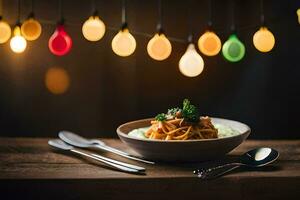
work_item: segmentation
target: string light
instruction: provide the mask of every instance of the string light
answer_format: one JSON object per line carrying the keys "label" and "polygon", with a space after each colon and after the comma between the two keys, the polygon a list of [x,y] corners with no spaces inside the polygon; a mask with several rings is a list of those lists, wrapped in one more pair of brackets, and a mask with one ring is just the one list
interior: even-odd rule
{"label": "string light", "polygon": [[104,22],[102,21],[98,15],[98,12],[96,8],[95,1],[96,0],[92,0],[93,14],[93,15],[88,18],[84,23],[82,26],[82,31],[84,38],[88,40],[89,41],[99,41],[104,35],[106,30]]}
{"label": "string light", "polygon": [[26,40],[32,41],[38,39],[41,34],[42,30],[41,24],[34,18],[33,6],[34,2],[33,0],[31,2],[31,12],[29,15],[27,20],[23,22],[22,26],[21,27],[21,31],[23,36],[24,36]]}
{"label": "string light", "polygon": [[199,49],[204,55],[209,56],[213,56],[217,55],[220,51],[222,46],[221,41],[217,34],[213,31],[212,30],[212,0],[210,0],[209,3],[209,11],[208,30],[203,34],[202,34],[198,40],[198,47]]}
{"label": "string light", "polygon": [[104,36],[105,32],[105,25],[102,20],[100,20],[99,16],[90,16],[84,23],[82,27],[82,32],[84,37],[89,41],[98,41]]}
{"label": "string light", "polygon": [[170,42],[163,33],[160,34],[158,33],[154,35],[154,36],[148,43],[147,47],[147,51],[150,57],[156,60],[160,61],[164,60],[170,56],[172,49],[171,43]]}
{"label": "string light", "polygon": [[253,39],[253,43],[256,49],[260,51],[261,52],[268,52],[272,50],[275,44],[275,38],[273,34],[265,27],[262,27],[254,34]]}
{"label": "string light", "polygon": [[126,1],[124,0],[122,2],[122,25],[121,29],[112,40],[112,49],[114,52],[116,54],[120,56],[125,57],[131,55],[135,51],[136,47],[136,41],[134,37],[130,34],[126,20],[126,5],[125,7]]}
{"label": "string light", "polygon": [[18,23],[14,29],[13,34],[14,36],[11,38],[10,43],[11,50],[16,53],[20,53],[24,52],[27,46],[27,43],[25,39],[21,34],[21,29],[19,24]]}
{"label": "string light", "polygon": [[157,32],[150,40],[147,45],[147,51],[150,57],[156,60],[160,61],[164,60],[170,56],[172,49],[171,43],[170,42],[165,35],[162,26],[162,5],[161,0],[159,0],[159,7],[158,5],[159,11],[159,21],[157,27]]}
{"label": "string light", "polygon": [[18,19],[15,27],[13,32],[13,36],[10,41],[10,46],[12,51],[16,53],[23,53],[27,46],[27,43],[25,39],[22,35],[21,32],[20,15],[20,0],[18,0]]}
{"label": "string light", "polygon": [[1,15],[0,18],[0,44],[2,44],[8,41],[11,35],[11,29],[8,23],[2,19]]}
{"label": "string light", "polygon": [[202,35],[201,35],[198,41],[198,45],[199,49],[204,55],[209,56],[213,56],[217,55],[220,51],[222,46],[220,38],[212,31],[207,31]]}
{"label": "string light", "polygon": [[72,44],[72,40],[65,30],[64,23],[64,21],[62,13],[62,4],[61,0],[59,2],[60,18],[62,19],[58,23],[55,31],[50,38],[48,44],[48,46],[50,50],[53,54],[58,56],[62,56],[66,54],[71,50]]}
{"label": "string light", "polygon": [[72,40],[65,30],[65,28],[63,24],[58,24],[56,29],[52,36],[50,38],[48,44],[50,50],[53,54],[58,56],[62,56],[66,54],[71,50],[72,44]]}
{"label": "string light", "polygon": [[136,47],[136,42],[133,36],[132,36],[127,28],[124,29],[119,31],[117,35],[113,38],[112,43],[112,48],[115,54],[116,54],[120,56],[125,57],[130,55],[135,51]]}
{"label": "string light", "polygon": [[190,43],[187,48],[186,52],[184,54],[181,58],[179,62],[179,69],[182,74],[188,77],[195,77],[199,75],[203,71],[204,67],[204,62],[202,58],[197,52],[193,43]]}
{"label": "string light", "polygon": [[258,31],[253,35],[253,43],[256,49],[260,51],[261,52],[268,52],[272,50],[275,44],[275,38],[272,32],[266,27],[265,26],[265,22],[264,11],[263,0],[261,0],[260,8],[261,12],[261,25],[262,25]]}
{"label": "string light", "polygon": [[228,39],[224,44],[222,48],[222,51],[224,58],[231,62],[237,62],[241,60],[244,57],[245,53],[245,47],[244,45],[238,38],[235,34],[231,34]]}
{"label": "string light", "polygon": [[231,62],[237,62],[241,60],[244,57],[245,53],[245,48],[244,44],[240,41],[235,33],[236,32],[235,23],[235,7],[233,0],[231,1],[232,7],[231,5],[232,10],[231,21],[232,21],[231,30],[233,33],[229,36],[228,40],[224,43],[222,49],[222,53],[225,59]]}

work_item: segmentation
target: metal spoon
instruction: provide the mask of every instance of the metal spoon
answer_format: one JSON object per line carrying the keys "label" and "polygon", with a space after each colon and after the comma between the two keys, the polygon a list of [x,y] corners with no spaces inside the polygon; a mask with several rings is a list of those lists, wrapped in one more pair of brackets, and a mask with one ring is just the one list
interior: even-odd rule
{"label": "metal spoon", "polygon": [[[279,157],[279,152],[274,149],[266,147],[261,147],[263,148],[259,148],[251,150],[240,156],[239,161],[234,163],[230,163],[211,168],[207,169],[198,169],[194,171],[194,174],[197,174],[199,178],[206,179],[211,179],[219,177],[230,171],[231,171],[241,166],[254,167],[260,167],[264,166],[273,162]],[[226,168],[225,170],[223,169]]]}
{"label": "metal spoon", "polygon": [[143,173],[145,170],[145,168],[125,163],[108,158],[100,155],[87,153],[77,149],[72,146],[67,144],[61,140],[59,139],[48,140],[48,144],[52,146],[60,149],[69,151],[85,156],[103,163],[111,167],[125,172],[136,173]]}
{"label": "metal spoon", "polygon": [[59,135],[60,139],[61,139],[67,143],[68,143],[74,146],[84,148],[88,148],[93,147],[98,148],[102,150],[117,154],[117,155],[133,160],[143,162],[149,164],[155,164],[154,162],[142,159],[134,156],[127,153],[114,148],[108,146],[102,141],[94,139],[88,139],[80,136],[74,133],[67,131],[60,131],[58,135]]}

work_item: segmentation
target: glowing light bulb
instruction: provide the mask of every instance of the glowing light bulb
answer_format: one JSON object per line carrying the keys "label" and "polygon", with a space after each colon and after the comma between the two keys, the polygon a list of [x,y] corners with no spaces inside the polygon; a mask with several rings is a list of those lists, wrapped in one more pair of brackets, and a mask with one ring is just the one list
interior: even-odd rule
{"label": "glowing light bulb", "polygon": [[147,47],[147,51],[150,57],[156,60],[161,61],[169,57],[171,53],[172,49],[172,47],[170,41],[166,38],[164,34],[161,33],[161,34],[158,33],[154,35],[154,36],[148,43]]}
{"label": "glowing light bulb", "polygon": [[105,32],[105,24],[102,22],[98,16],[92,16],[87,20],[85,21],[82,27],[82,31],[84,38],[90,41],[97,41],[99,40],[104,36]]}
{"label": "glowing light bulb", "polygon": [[29,18],[22,24],[21,29],[22,34],[26,40],[32,41],[38,39],[41,34],[42,30],[41,24],[36,20],[33,18]]}
{"label": "glowing light bulb", "polygon": [[68,74],[67,71],[62,68],[58,67],[52,67],[46,72],[45,79],[45,84],[47,88],[51,93],[56,94],[56,95],[65,93],[68,89],[70,85],[70,79]]}
{"label": "glowing light bulb", "polygon": [[0,44],[2,44],[8,41],[11,35],[11,29],[9,25],[6,21],[2,20],[0,20]]}
{"label": "glowing light bulb", "polygon": [[195,48],[194,44],[190,43],[186,51],[179,61],[179,69],[182,74],[189,77],[195,77],[199,75],[203,70],[204,66],[204,62],[202,58],[197,52]]}
{"label": "glowing light bulb", "polygon": [[261,27],[253,36],[253,43],[256,49],[260,51],[261,52],[268,52],[272,50],[275,44],[275,39],[273,34],[265,27]]}
{"label": "glowing light bulb", "polygon": [[231,34],[233,35],[230,35],[227,41],[223,44],[222,51],[224,58],[231,62],[237,62],[241,60],[244,57],[245,53],[245,47],[243,43],[239,40],[235,34]]}
{"label": "glowing light bulb", "polygon": [[297,9],[298,21],[300,25],[300,8]]}
{"label": "glowing light bulb", "polygon": [[221,41],[219,37],[213,32],[212,31],[208,31],[201,35],[198,41],[198,45],[199,49],[204,55],[209,56],[214,56],[218,54],[220,52],[221,48]]}
{"label": "glowing light bulb", "polygon": [[134,37],[130,34],[128,29],[126,27],[124,30],[120,30],[117,35],[113,38],[112,43],[112,48],[115,54],[124,57],[131,55],[135,50],[136,46],[136,42]]}
{"label": "glowing light bulb", "polygon": [[10,46],[13,52],[17,53],[21,53],[26,49],[27,45],[27,43],[25,39],[21,34],[20,26],[18,24],[14,29],[14,35],[11,39],[10,42]]}
{"label": "glowing light bulb", "polygon": [[67,54],[71,49],[72,45],[72,41],[71,37],[67,34],[63,25],[58,25],[55,31],[51,37],[50,38],[48,44],[50,50],[54,55],[61,56]]}

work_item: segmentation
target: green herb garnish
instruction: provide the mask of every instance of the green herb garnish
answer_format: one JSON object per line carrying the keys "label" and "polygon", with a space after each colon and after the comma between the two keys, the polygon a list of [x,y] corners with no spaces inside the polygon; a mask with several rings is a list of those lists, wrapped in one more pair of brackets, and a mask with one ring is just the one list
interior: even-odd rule
{"label": "green herb garnish", "polygon": [[197,109],[194,105],[192,105],[188,99],[184,99],[183,103],[182,114],[183,117],[185,121],[195,123],[199,122],[200,115]]}
{"label": "green herb garnish", "polygon": [[167,119],[166,114],[162,113],[160,114],[159,114],[154,118],[158,121],[162,121],[161,122],[166,120]]}
{"label": "green herb garnish", "polygon": [[181,111],[183,110],[178,107],[174,108],[168,109],[167,115],[174,117],[175,117],[178,112],[183,112]]}

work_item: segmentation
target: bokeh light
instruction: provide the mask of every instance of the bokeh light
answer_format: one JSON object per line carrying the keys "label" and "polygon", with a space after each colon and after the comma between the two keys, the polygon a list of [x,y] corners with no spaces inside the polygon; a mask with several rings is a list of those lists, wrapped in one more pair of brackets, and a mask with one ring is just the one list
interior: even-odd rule
{"label": "bokeh light", "polygon": [[69,89],[70,83],[70,78],[68,73],[65,69],[58,67],[52,67],[48,69],[45,76],[45,84],[47,89],[53,94],[57,95],[65,93]]}

